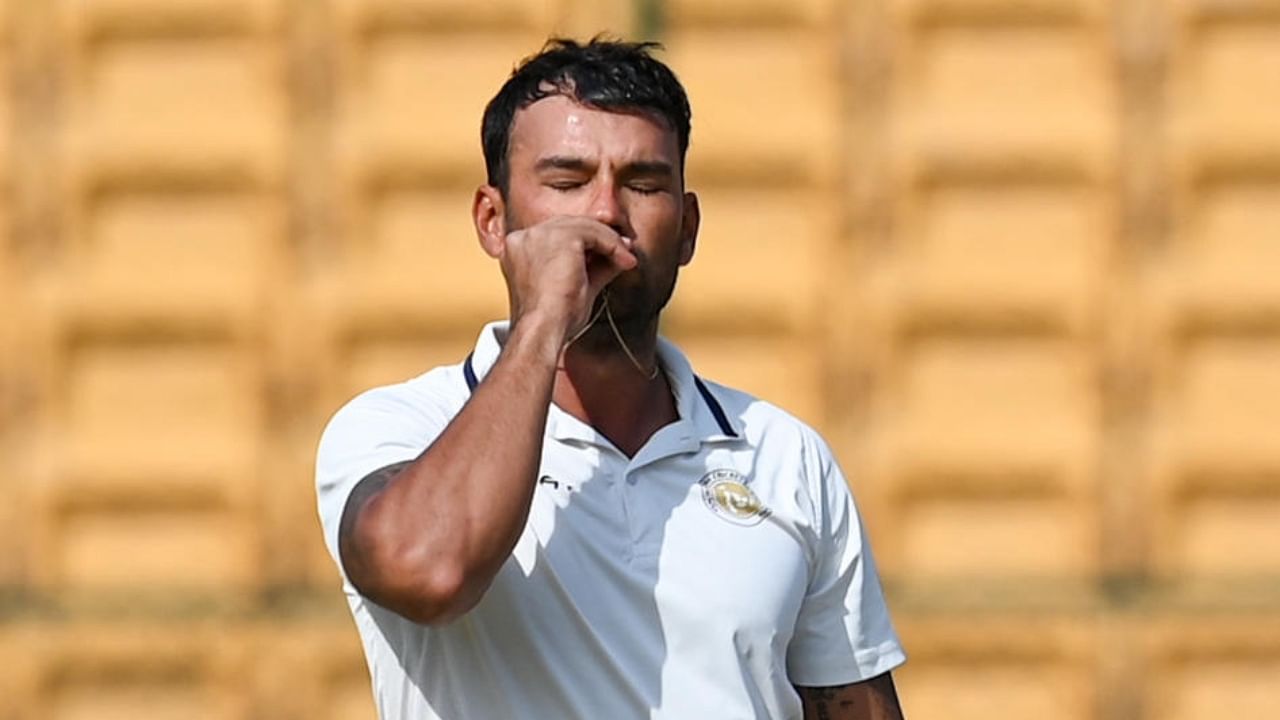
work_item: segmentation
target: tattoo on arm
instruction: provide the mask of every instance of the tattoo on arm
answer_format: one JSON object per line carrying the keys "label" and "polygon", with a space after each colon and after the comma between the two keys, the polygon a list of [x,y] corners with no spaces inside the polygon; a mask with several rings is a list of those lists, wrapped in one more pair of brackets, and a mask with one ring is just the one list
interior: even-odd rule
{"label": "tattoo on arm", "polygon": [[886,673],[871,679],[841,686],[821,687],[798,687],[802,699],[805,720],[904,720],[891,674]]}
{"label": "tattoo on arm", "polygon": [[416,461],[408,460],[389,465],[374,471],[360,480],[350,493],[345,504],[339,528],[339,550],[343,565],[349,577],[363,569],[355,566],[359,564],[359,557],[353,544],[355,524],[360,512],[368,501],[380,493],[398,473]]}
{"label": "tattoo on arm", "polygon": [[813,704],[817,720],[832,720],[832,708],[837,705],[844,708],[849,708],[853,705],[851,700],[842,700],[838,698],[840,687],[820,687],[809,690],[809,696]]}

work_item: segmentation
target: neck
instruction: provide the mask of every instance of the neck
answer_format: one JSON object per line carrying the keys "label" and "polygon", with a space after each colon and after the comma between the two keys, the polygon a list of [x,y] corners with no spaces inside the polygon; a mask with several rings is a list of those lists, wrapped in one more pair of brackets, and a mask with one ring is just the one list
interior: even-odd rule
{"label": "neck", "polygon": [[657,367],[657,322],[643,332],[631,333],[623,337],[635,361],[623,349],[607,324],[602,320],[562,354],[552,397],[557,406],[596,429],[628,456],[633,456],[658,429],[678,419],[673,397],[665,375],[661,372],[650,378],[649,369]]}

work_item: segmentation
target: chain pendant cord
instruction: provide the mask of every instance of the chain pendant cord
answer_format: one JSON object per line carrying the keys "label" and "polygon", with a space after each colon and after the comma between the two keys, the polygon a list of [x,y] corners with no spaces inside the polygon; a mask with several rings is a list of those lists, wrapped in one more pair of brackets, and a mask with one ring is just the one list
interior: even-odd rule
{"label": "chain pendant cord", "polygon": [[564,344],[565,350],[583,336],[598,320],[606,307],[606,303],[602,303],[601,305],[590,318],[587,323]]}
{"label": "chain pendant cord", "polygon": [[623,338],[613,318],[609,306],[607,289],[602,294],[602,302],[600,306],[588,321],[565,345],[566,349],[583,336],[599,319],[603,313],[615,338],[634,367],[649,380],[656,378],[659,370],[656,362],[651,370],[645,369],[631,350]]}
{"label": "chain pendant cord", "polygon": [[659,370],[656,360],[653,367],[650,371],[642,365],[633,353],[623,338],[613,318],[609,305],[609,297],[606,290],[604,294],[604,299],[603,306],[605,310],[606,318],[614,336],[626,355],[639,372],[646,377],[650,381],[656,378]]}

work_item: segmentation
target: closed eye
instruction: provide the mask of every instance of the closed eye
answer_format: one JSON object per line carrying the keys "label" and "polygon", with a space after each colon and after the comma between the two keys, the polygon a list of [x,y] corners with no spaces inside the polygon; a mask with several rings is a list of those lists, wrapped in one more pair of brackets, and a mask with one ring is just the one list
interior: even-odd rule
{"label": "closed eye", "polygon": [[633,184],[628,186],[629,189],[644,195],[650,195],[657,194],[665,189],[661,186],[655,185]]}

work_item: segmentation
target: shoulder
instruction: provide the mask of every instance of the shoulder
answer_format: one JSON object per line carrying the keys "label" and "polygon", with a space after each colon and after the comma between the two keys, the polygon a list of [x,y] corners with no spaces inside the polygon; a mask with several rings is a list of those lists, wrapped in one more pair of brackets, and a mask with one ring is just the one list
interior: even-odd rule
{"label": "shoulder", "polygon": [[795,457],[805,463],[807,472],[814,476],[823,475],[834,461],[830,446],[820,433],[804,420],[773,403],[741,390],[700,377],[705,388],[720,406],[742,441],[748,445],[758,454],[778,454]]}
{"label": "shoulder", "polygon": [[430,432],[455,415],[470,395],[460,365],[439,366],[407,381],[368,389],[353,397],[337,410],[329,420],[321,437],[321,447],[342,445],[349,440],[369,435],[384,436],[389,430]]}
{"label": "shoulder", "polygon": [[[740,390],[703,380],[704,384],[722,405],[725,415],[735,424],[740,436],[740,450],[747,453],[755,482],[752,487],[781,516],[793,517],[805,529],[801,532],[816,549],[838,523],[838,519],[852,504],[852,492],[828,443],[819,432],[804,420],[772,403]],[[782,509],[792,507],[794,514],[789,515]]]}

